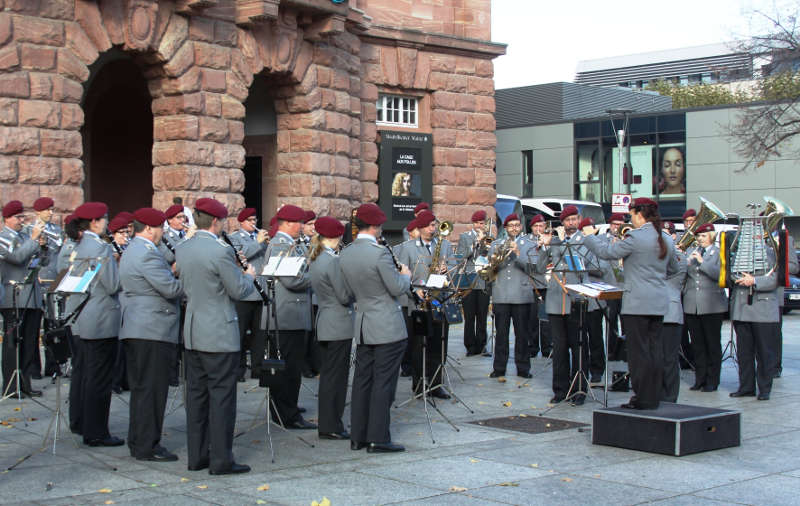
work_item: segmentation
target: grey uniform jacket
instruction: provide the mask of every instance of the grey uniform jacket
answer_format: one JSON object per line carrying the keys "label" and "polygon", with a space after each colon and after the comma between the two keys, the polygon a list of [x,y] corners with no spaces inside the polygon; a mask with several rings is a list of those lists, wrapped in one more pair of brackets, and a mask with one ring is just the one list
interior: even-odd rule
{"label": "grey uniform jacket", "polygon": [[[584,238],[581,232],[576,232],[566,241],[571,244],[570,251],[581,258],[585,268],[592,271],[592,276],[587,273],[572,272],[567,261],[568,251],[566,247],[559,238],[554,237],[549,245],[537,249],[538,256],[535,267],[538,274],[545,274],[548,264],[553,264],[553,271],[547,286],[547,292],[545,302],[545,309],[548,314],[559,315],[565,315],[570,313],[572,308],[572,302],[580,296],[563,288],[561,284],[571,284],[602,280],[605,274],[604,267],[610,269],[609,264],[600,262],[595,254],[582,244]],[[589,298],[588,311],[596,310],[600,307],[597,300]]]}
{"label": "grey uniform jacket", "polygon": [[[275,286],[275,293],[277,324],[279,330],[312,330],[311,313],[311,280],[307,268],[297,277],[278,277]],[[289,235],[279,231],[274,238],[270,241],[267,253],[267,257],[282,256],[295,257],[304,256],[304,250],[299,247],[293,247],[294,241]],[[270,320],[270,326],[275,325]]]}
{"label": "grey uniform jacket", "polygon": [[[427,282],[432,255],[436,247],[436,241],[432,241],[430,245],[431,250],[430,253],[421,239],[417,239],[404,243],[404,247],[399,252],[398,261],[408,266],[411,274],[412,285],[423,284]],[[440,253],[440,262],[446,262],[452,257],[452,248],[451,244],[448,240],[444,239],[441,246]]]}
{"label": "grey uniform jacket", "polygon": [[532,234],[527,234],[526,238],[532,243],[532,247],[528,249],[527,253],[528,257],[527,261],[531,268],[529,273],[533,279],[534,288],[541,290],[547,288],[548,282],[544,273],[537,270],[536,265],[538,262],[538,258],[541,251],[538,247],[539,240],[539,236]]}
{"label": "grey uniform jacket", "polygon": [[183,330],[185,349],[206,352],[240,352],[240,339],[237,315],[233,301],[242,299],[250,295],[254,288],[251,277],[245,275],[235,262],[233,249],[222,240],[205,230],[199,230],[192,238],[184,241],[176,249],[176,262],[178,271],[187,299],[186,313]]}
{"label": "grey uniform jacket", "polygon": [[723,313],[728,310],[728,299],[724,289],[719,286],[720,265],[719,249],[716,245],[712,245],[705,250],[702,256],[703,260],[702,264],[693,259],[688,259],[692,253],[701,248],[695,247],[687,250],[686,256],[688,264],[687,269],[687,277],[683,290],[683,307],[685,313],[700,315],[704,314]]}
{"label": "grey uniform jacket", "polygon": [[354,325],[354,334],[360,344],[375,345],[397,342],[407,338],[406,326],[402,310],[397,297],[410,289],[410,278],[399,273],[393,263],[389,251],[372,240],[363,236],[358,238],[344,249],[339,256],[339,261],[345,282],[356,298],[356,313]]}
{"label": "grey uniform jacket", "polygon": [[169,243],[172,247],[172,248],[177,250],[177,246],[186,240],[186,237],[182,238],[179,232],[166,225],[163,235],[162,240],[159,244],[158,247],[168,264],[173,264],[176,260],[175,256],[171,250],[167,247],[165,243]]}
{"label": "grey uniform jacket", "polygon": [[119,266],[122,289],[120,300],[122,311],[122,321],[119,335],[120,339],[143,339],[167,342],[177,344],[179,340],[180,300],[182,293],[182,283],[174,276],[170,267],[157,247],[149,240],[139,237],[133,237],[121,258]]}
{"label": "grey uniform jacket", "polygon": [[[241,251],[247,259],[248,263],[253,266],[257,274],[261,273],[265,264],[265,256],[269,243],[266,241],[259,243],[247,232],[241,228],[235,232],[229,234],[229,238],[237,251]],[[262,301],[261,297],[256,290],[252,295],[244,299],[247,301]],[[258,277],[259,281],[263,287],[263,277]]]}
{"label": "grey uniform jacket", "polygon": [[67,238],[63,243],[60,249],[57,257],[56,266],[57,273],[60,273],[64,270],[69,268],[70,264],[70,255],[74,250],[77,243],[71,239]]}
{"label": "grey uniform jacket", "polygon": [[[465,269],[467,273],[475,273],[475,260],[478,255],[478,249],[476,244],[477,234],[474,230],[471,230],[460,234],[456,250],[456,254],[462,256],[462,261],[466,259]],[[475,282],[474,289],[484,290],[486,286],[486,282],[482,278],[477,277]]]}
{"label": "grey uniform jacket", "polygon": [[[511,254],[500,266],[496,280],[492,284],[492,304],[525,304],[534,302],[533,284],[527,273],[529,268],[528,263],[529,251],[536,246],[530,239],[524,236],[518,236],[515,241],[519,249],[519,255]],[[490,257],[499,246],[506,241],[498,240],[492,243],[489,252]]]}
{"label": "grey uniform jacket", "polygon": [[[39,270],[39,279],[50,281],[55,280],[57,273],[57,260],[59,251],[63,243],[62,231],[60,227],[51,223],[45,223],[46,235],[43,231],[43,235],[47,238],[47,251],[46,255],[48,259],[48,263]],[[30,236],[33,225],[26,225],[23,229],[24,233]]]}
{"label": "grey uniform jacket", "polygon": [[348,340],[353,338],[354,311],[352,305],[354,297],[344,280],[339,263],[339,260],[334,251],[328,248],[324,248],[314,261],[310,263],[309,270],[313,291],[317,295],[318,309],[316,320],[317,339],[321,341]]}
{"label": "grey uniform jacket", "polygon": [[[92,232],[84,231],[81,240],[75,248],[75,254],[73,263],[84,262],[91,262],[95,259],[102,259],[102,265],[89,289],[89,299],[81,312],[72,328],[73,332],[85,340],[104,339],[114,337],[118,337],[120,328],[121,310],[118,298],[120,289],[119,270],[117,261],[113,256],[111,245]],[[69,297],[68,305],[73,309],[75,304],[83,300],[83,296],[74,295]]]}
{"label": "grey uniform jacket", "polygon": [[[795,276],[800,270],[800,263],[798,262],[798,258],[795,252],[794,240],[792,236],[790,235],[787,242],[788,268],[788,273]],[[784,303],[784,287],[780,279],[777,294],[780,306],[783,307]]]}
{"label": "grey uniform jacket", "polygon": [[[732,321],[755,322],[763,323],[778,322],[779,316],[779,304],[777,294],[777,273],[773,270],[769,275],[761,276],[755,276],[755,284],[753,288],[752,304],[748,304],[749,287],[734,286],[731,290],[731,308],[730,316]],[[768,265],[773,265],[775,261],[775,255],[772,249],[767,248]]]}
{"label": "grey uniform jacket", "polygon": [[[405,248],[412,248],[415,241],[410,239],[392,247],[393,252],[399,263],[404,261],[401,259],[407,258],[406,255]],[[406,310],[411,306],[410,298],[407,293],[402,293],[398,298],[402,307]]]}
{"label": "grey uniform jacket", "polygon": [[686,254],[675,247],[676,260],[678,265],[677,270],[667,276],[667,288],[669,300],[669,307],[667,312],[664,317],[663,323],[684,324],[684,312],[681,300],[681,292],[686,281],[687,267]]}
{"label": "grey uniform jacket", "polygon": [[[667,292],[666,277],[679,269],[673,239],[663,231],[656,231],[651,222],[627,233],[624,239],[611,244],[598,236],[586,236],[583,243],[600,258],[611,260],[622,258],[625,271],[625,279],[621,310],[621,314],[638,315],[665,315],[669,308],[669,298],[664,296]],[[667,251],[664,258],[659,258],[660,251],[657,240],[658,234],[662,235]]]}
{"label": "grey uniform jacket", "polygon": [[[6,309],[14,307],[14,290],[9,282],[23,282],[28,276],[28,266],[34,255],[40,251],[40,244],[23,233],[17,233],[9,227],[4,227],[0,232],[0,275],[2,282],[3,293],[1,308]],[[17,293],[16,302],[18,308],[42,308],[42,293],[38,279],[33,279],[32,283],[24,285],[22,289]]]}

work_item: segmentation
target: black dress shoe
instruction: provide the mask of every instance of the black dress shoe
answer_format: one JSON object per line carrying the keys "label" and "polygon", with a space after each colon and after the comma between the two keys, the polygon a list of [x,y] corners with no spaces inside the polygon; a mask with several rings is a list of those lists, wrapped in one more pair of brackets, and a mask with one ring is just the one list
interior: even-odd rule
{"label": "black dress shoe", "polygon": [[581,395],[580,395],[573,398],[570,403],[574,406],[580,406],[584,404],[585,402],[585,396]]}
{"label": "black dress shoe", "polygon": [[390,442],[386,443],[370,443],[367,449],[367,453],[385,453],[400,452],[405,451],[404,446]]}
{"label": "black dress shoe", "polygon": [[145,456],[137,456],[136,460],[144,461],[163,462],[168,462],[177,461],[178,457],[164,448],[159,446],[155,449],[151,455]]}
{"label": "black dress shoe", "polygon": [[730,397],[738,398],[739,397],[752,397],[756,396],[755,392],[751,391],[747,392],[743,391],[736,391],[729,394]]}
{"label": "black dress shoe", "polygon": [[179,384],[179,379],[169,380],[169,386],[172,387],[177,387],[181,384]]}
{"label": "black dress shoe", "polygon": [[40,397],[43,395],[41,390],[29,389],[24,389],[22,390],[21,391],[22,397]]}
{"label": "black dress shoe", "polygon": [[307,412],[307,409],[303,407],[298,406],[298,412],[302,414]]}
{"label": "black dress shoe", "polygon": [[251,470],[250,466],[241,464],[233,462],[229,468],[220,470],[214,470],[210,469],[209,472],[210,475],[218,475],[237,474],[246,473]]}
{"label": "black dress shoe", "polygon": [[695,383],[694,385],[690,387],[690,390],[694,391],[698,391],[702,389],[704,386],[704,384],[700,383]]}
{"label": "black dress shoe", "polygon": [[118,395],[121,394],[122,394],[122,387],[120,386],[112,386],[112,392]]}
{"label": "black dress shoe", "polygon": [[533,377],[531,373],[529,372],[524,372],[516,374],[519,377],[529,379]]}
{"label": "black dress shoe", "polygon": [[36,371],[31,373],[31,377],[32,379],[41,380],[43,377],[40,371]]}
{"label": "black dress shoe", "polygon": [[505,372],[492,371],[492,373],[488,376],[491,378],[505,377]]}
{"label": "black dress shoe", "polygon": [[433,398],[434,397],[446,400],[451,398],[451,394],[450,396],[443,388],[439,387],[431,391],[430,394]]}
{"label": "black dress shoe", "polygon": [[406,369],[405,370],[401,370],[400,376],[403,377],[408,377],[412,376],[412,372],[410,370]]}
{"label": "black dress shoe", "polygon": [[286,424],[286,429],[308,430],[313,429],[317,429],[318,427],[316,424],[309,422],[302,417],[299,417],[294,420]]}
{"label": "black dress shoe", "polygon": [[782,369],[779,368],[775,373],[773,376],[774,379],[781,378],[782,373]]}
{"label": "black dress shoe", "polygon": [[565,397],[565,396],[554,395],[549,401],[550,404],[556,404],[561,402],[564,401]]}
{"label": "black dress shoe", "polygon": [[702,391],[705,392],[712,392],[717,391],[718,387],[716,386],[706,385],[702,387]]}
{"label": "black dress shoe", "polygon": [[124,440],[120,438],[113,436],[109,436],[102,439],[91,439],[91,440],[84,438],[84,444],[93,447],[110,447],[121,446],[124,444]]}
{"label": "black dress shoe", "polygon": [[768,392],[766,393],[759,393],[757,397],[757,400],[769,400],[770,398],[770,393]]}
{"label": "black dress shoe", "polygon": [[346,431],[339,432],[319,432],[319,439],[338,440],[346,440],[350,439],[350,434]]}
{"label": "black dress shoe", "polygon": [[368,443],[364,442],[361,442],[351,441],[351,450],[356,451],[360,450],[368,446]]}
{"label": "black dress shoe", "polygon": [[626,403],[621,405],[620,407],[626,409],[641,409],[637,403],[632,401],[630,401]]}
{"label": "black dress shoe", "polygon": [[186,468],[190,471],[198,471],[209,468],[209,461],[207,460],[203,460],[198,463],[199,464],[194,465],[190,465]]}

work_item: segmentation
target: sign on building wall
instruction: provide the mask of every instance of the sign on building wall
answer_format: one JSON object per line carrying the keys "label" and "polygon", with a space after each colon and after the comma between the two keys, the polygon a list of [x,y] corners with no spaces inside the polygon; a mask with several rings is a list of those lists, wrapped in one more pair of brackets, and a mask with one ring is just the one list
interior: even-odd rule
{"label": "sign on building wall", "polygon": [[424,201],[430,203],[432,199],[432,138],[431,134],[408,133],[389,131],[380,131],[381,137],[379,159],[379,204],[389,219],[383,227],[390,230],[403,228],[414,217],[413,210],[417,204]]}

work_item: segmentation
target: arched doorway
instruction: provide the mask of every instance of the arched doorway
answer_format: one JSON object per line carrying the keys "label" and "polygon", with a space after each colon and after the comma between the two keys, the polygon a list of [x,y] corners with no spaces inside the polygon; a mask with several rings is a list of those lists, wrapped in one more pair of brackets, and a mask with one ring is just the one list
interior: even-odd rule
{"label": "arched doorway", "polygon": [[256,208],[258,217],[261,222],[260,227],[267,228],[266,223],[275,211],[277,207],[277,121],[269,79],[262,75],[256,75],[250,87],[249,94],[244,104],[245,108],[244,129],[245,136],[243,144],[246,151],[245,167],[243,169],[245,177],[245,187],[243,193],[246,207]]}
{"label": "arched doorway", "polygon": [[152,174],[153,118],[151,107],[151,98],[146,81],[140,69],[132,59],[120,51],[108,51],[91,67],[92,73],[85,86],[84,101],[85,124],[82,131],[84,147],[83,159],[86,175],[84,183],[85,200],[107,202],[112,216],[122,210],[132,211],[140,207],[151,205],[153,195]]}

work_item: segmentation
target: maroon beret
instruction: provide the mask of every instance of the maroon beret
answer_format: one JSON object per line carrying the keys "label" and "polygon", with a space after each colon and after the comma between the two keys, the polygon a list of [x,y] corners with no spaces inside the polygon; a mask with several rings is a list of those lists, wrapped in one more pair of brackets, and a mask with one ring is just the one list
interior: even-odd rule
{"label": "maroon beret", "polygon": [[54,206],[54,202],[52,198],[48,197],[40,197],[34,201],[33,206],[34,210],[38,212],[46,210]]}
{"label": "maroon beret", "polygon": [[277,220],[277,216],[274,216],[270,219],[269,224],[269,228],[270,226],[268,233],[269,237],[273,237],[277,234],[278,228]]}
{"label": "maroon beret", "polygon": [[134,214],[126,211],[121,211],[113,218],[115,219],[119,218],[125,220],[126,225],[131,223],[135,220]]}
{"label": "maroon beret", "polygon": [[675,227],[674,223],[669,221],[665,221],[663,224],[663,228],[669,233],[671,234],[675,232]]}
{"label": "maroon beret", "polygon": [[593,219],[589,217],[585,217],[580,221],[578,229],[582,229],[583,227],[590,226],[594,226],[595,224],[594,220]]}
{"label": "maroon beret", "polygon": [[121,219],[117,216],[109,222],[108,226],[109,232],[114,233],[122,229],[127,227],[128,223],[123,219]]}
{"label": "maroon beret", "polygon": [[314,228],[322,237],[331,238],[341,237],[344,233],[345,229],[343,224],[338,220],[329,216],[323,216],[315,221]]}
{"label": "maroon beret", "polygon": [[654,208],[658,208],[658,204],[653,200],[649,198],[644,197],[640,197],[633,200],[629,207],[630,208],[645,206],[653,206]]}
{"label": "maroon beret", "polygon": [[200,198],[195,203],[195,209],[198,211],[203,212],[219,219],[227,218],[228,212],[227,208],[220,202],[212,198]]}
{"label": "maroon beret", "polygon": [[309,210],[305,211],[304,223],[308,223],[315,220],[316,218],[316,213],[312,210]]}
{"label": "maroon beret", "polygon": [[184,206],[180,204],[174,204],[169,207],[168,207],[164,213],[165,214],[167,219],[171,219],[172,218],[178,214],[184,211]]}
{"label": "maroon beret", "polygon": [[278,220],[286,221],[291,222],[304,222],[305,218],[305,211],[300,207],[288,204],[280,208],[277,213],[276,216]]}
{"label": "maroon beret", "polygon": [[436,220],[435,215],[430,211],[426,209],[426,210],[421,211],[415,220],[418,228],[424,228],[428,226]]}
{"label": "maroon beret", "polygon": [[624,222],[625,221],[625,217],[623,213],[612,213],[609,219],[609,222],[620,221],[620,222]]}
{"label": "maroon beret", "polygon": [[503,224],[504,228],[510,221],[520,221],[518,215],[515,213],[510,213],[505,219]]}
{"label": "maroon beret", "polygon": [[108,214],[108,208],[106,204],[101,202],[87,202],[75,209],[75,215],[80,219],[92,220],[101,218]]}
{"label": "maroon beret", "polygon": [[696,217],[696,212],[695,210],[690,208],[685,211],[682,216],[683,220],[684,220],[689,217]]}
{"label": "maroon beret", "polygon": [[534,215],[530,221],[529,227],[530,226],[532,226],[537,223],[545,221],[543,215],[541,214],[538,214]]}
{"label": "maroon beret", "polygon": [[71,223],[73,220],[77,218],[75,214],[74,213],[67,215],[64,219],[64,223],[65,225]]}
{"label": "maroon beret", "polygon": [[414,230],[418,228],[418,221],[415,219],[410,221],[406,227],[407,232],[411,232]]}
{"label": "maroon beret", "polygon": [[571,216],[576,215],[578,214],[578,210],[576,206],[572,205],[566,205],[562,210],[559,216],[560,221],[564,221],[567,217]]}
{"label": "maroon beret", "polygon": [[381,225],[388,219],[380,207],[373,203],[364,203],[357,210],[356,217],[366,224],[376,226]]}
{"label": "maroon beret", "polygon": [[715,230],[714,225],[711,223],[708,223],[701,225],[694,230],[695,235],[700,233],[707,232],[711,232]]}
{"label": "maroon beret", "polygon": [[2,210],[3,218],[6,218],[14,216],[23,212],[23,206],[21,202],[17,200],[12,200],[5,205]]}
{"label": "maroon beret", "polygon": [[430,209],[430,205],[425,202],[421,202],[415,206],[414,210],[414,214],[415,214],[422,210],[426,209]]}
{"label": "maroon beret", "polygon": [[135,220],[145,225],[153,227],[161,226],[167,218],[166,214],[156,209],[147,207],[149,208],[142,208],[137,210],[132,214]]}
{"label": "maroon beret", "polygon": [[471,219],[473,223],[477,222],[481,222],[485,220],[486,220],[487,215],[485,211],[484,210],[480,210],[473,213]]}
{"label": "maroon beret", "polygon": [[240,223],[244,221],[250,217],[255,215],[256,213],[256,209],[254,208],[244,208],[238,215],[237,219]]}

